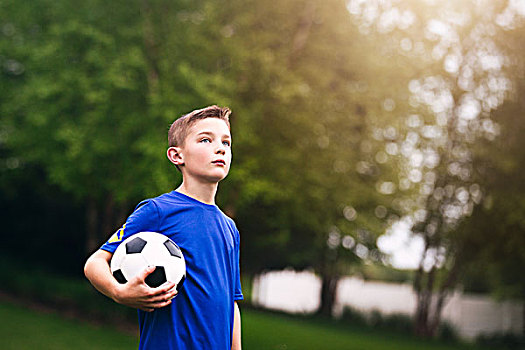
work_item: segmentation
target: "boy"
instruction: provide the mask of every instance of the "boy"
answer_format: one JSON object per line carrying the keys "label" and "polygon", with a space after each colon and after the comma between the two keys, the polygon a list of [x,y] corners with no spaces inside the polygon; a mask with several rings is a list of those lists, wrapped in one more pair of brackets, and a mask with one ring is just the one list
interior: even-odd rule
{"label": "boy", "polygon": [[[232,156],[229,118],[230,109],[211,106],[190,113],[178,119],[171,125],[168,135],[169,146],[167,153],[168,158],[182,173],[183,183],[174,191],[141,202],[120,229],[97,251],[86,261],[85,275],[97,290],[119,303],[139,309],[140,349],[160,350],[165,349],[193,349],[214,350],[241,349],[240,313],[236,301],[243,299],[240,283],[239,268],[239,234],[233,221],[220,211],[215,204],[215,196],[219,182],[226,177],[229,171]],[[153,231],[163,233],[177,243],[183,252],[187,268],[187,277],[180,291],[175,291],[174,284],[170,282],[156,288],[149,288],[145,283],[145,278],[154,271],[154,267],[148,268],[126,284],[119,284],[110,273],[109,264],[113,253],[118,245],[129,236],[140,231]]]}

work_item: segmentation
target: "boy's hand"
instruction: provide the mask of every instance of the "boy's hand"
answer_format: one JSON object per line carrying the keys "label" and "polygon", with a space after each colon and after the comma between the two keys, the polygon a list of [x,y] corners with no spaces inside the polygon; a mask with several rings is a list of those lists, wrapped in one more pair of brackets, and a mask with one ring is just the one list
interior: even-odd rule
{"label": "boy's hand", "polygon": [[156,288],[149,287],[145,282],[145,278],[155,270],[155,266],[150,266],[125,284],[119,285],[117,290],[113,299],[120,304],[150,312],[157,308],[161,308],[170,304],[172,299],[177,293],[174,282],[168,282]]}

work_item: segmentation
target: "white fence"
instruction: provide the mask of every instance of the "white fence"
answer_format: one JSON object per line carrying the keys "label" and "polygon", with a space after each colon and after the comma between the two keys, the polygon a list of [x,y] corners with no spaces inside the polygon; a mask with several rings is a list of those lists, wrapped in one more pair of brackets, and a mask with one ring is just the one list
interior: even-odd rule
{"label": "white fence", "polygon": [[[457,292],[450,297],[443,311],[443,319],[453,324],[461,336],[470,339],[480,334],[509,333],[521,334],[523,327],[523,303],[511,301],[497,302],[487,296],[468,294]],[[253,303],[266,308],[294,313],[312,313],[319,307],[321,286],[321,279],[311,272],[296,272],[292,270],[264,273],[254,280],[253,291]],[[385,315],[396,313],[410,315],[414,313],[416,305],[416,296],[410,284],[398,284],[368,281],[353,277],[345,277],[338,283],[334,315],[340,315],[344,307],[349,306],[364,313],[376,310]]]}

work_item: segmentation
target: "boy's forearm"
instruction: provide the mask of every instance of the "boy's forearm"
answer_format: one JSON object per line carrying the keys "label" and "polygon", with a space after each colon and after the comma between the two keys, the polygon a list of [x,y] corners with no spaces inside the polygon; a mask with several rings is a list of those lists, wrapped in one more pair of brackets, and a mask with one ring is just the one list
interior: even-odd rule
{"label": "boy's forearm", "polygon": [[152,266],[148,267],[138,275],[134,277],[125,284],[119,284],[111,273],[109,265],[112,254],[102,250],[98,250],[87,261],[84,270],[85,275],[94,287],[103,294],[112,299],[118,303],[145,311],[152,311],[156,308],[164,307],[171,304],[171,300],[176,294],[175,283],[171,282],[167,283],[155,288],[151,288],[145,284],[145,277],[156,269]]}
{"label": "boy's forearm", "polygon": [[116,290],[118,286],[117,282],[112,275],[109,266],[109,262],[111,258],[111,253],[101,250],[99,250],[89,257],[85,265],[84,270],[85,276],[98,291],[110,298],[114,300],[116,299]]}
{"label": "boy's forearm", "polygon": [[232,345],[232,350],[241,350],[241,343],[242,345],[241,336],[241,318],[240,311],[238,307],[237,302],[234,302],[234,324],[233,328]]}

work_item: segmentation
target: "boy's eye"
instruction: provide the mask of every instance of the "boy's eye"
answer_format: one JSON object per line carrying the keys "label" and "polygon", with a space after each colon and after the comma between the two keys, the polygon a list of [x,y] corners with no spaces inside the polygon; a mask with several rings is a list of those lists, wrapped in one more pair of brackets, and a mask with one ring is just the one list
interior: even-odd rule
{"label": "boy's eye", "polygon": [[230,145],[230,141],[223,141],[223,143],[224,145],[229,147]]}
{"label": "boy's eye", "polygon": [[200,141],[201,142],[210,142],[212,141],[208,138],[205,138]]}

